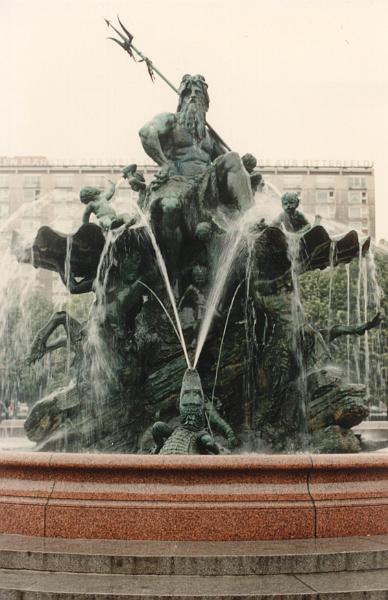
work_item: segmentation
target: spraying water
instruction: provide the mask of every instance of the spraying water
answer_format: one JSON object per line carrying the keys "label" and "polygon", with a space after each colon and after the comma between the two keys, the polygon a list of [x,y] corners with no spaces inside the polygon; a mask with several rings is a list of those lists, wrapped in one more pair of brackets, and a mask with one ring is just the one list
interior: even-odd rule
{"label": "spraying water", "polygon": [[93,395],[93,401],[102,406],[105,400],[108,396],[108,391],[111,385],[115,384],[115,374],[112,368],[111,356],[109,350],[100,330],[105,321],[106,311],[106,289],[109,273],[113,264],[113,255],[115,242],[122,235],[122,231],[115,230],[107,232],[105,243],[100,259],[94,284],[95,300],[90,312],[87,328],[87,334],[84,346],[84,360],[85,364],[84,369],[89,369]]}
{"label": "spraying water", "polygon": [[[70,285],[71,271],[71,263],[72,241],[72,236],[68,235],[66,239],[66,248],[65,269],[64,273],[66,284],[67,294],[67,298],[69,302],[71,299]],[[70,336],[68,333],[66,348],[67,352],[66,367],[66,371],[68,375],[70,373],[71,359],[71,343]],[[68,311],[66,311],[66,329],[69,333],[70,325],[70,316]]]}
{"label": "spraying water", "polygon": [[[366,396],[367,401],[369,401],[370,395],[370,366],[369,343],[369,332],[365,330],[364,339],[364,360],[365,374]],[[367,322],[368,320],[368,276],[367,265],[366,260],[363,260],[363,289],[364,311],[364,321]]]}
{"label": "spraying water", "polygon": [[[346,269],[347,294],[347,326],[350,327],[350,266],[348,262],[345,267]],[[347,381],[350,382],[350,336],[347,336],[346,342],[347,350]]]}
{"label": "spraying water", "polygon": [[299,376],[297,380],[299,391],[300,402],[299,407],[299,427],[301,433],[306,433],[307,429],[306,421],[307,389],[307,377],[305,361],[303,354],[304,341],[303,338],[304,333],[305,316],[301,298],[299,281],[300,265],[299,261],[300,245],[300,236],[286,231],[288,246],[288,256],[291,263],[292,290],[291,303],[291,315],[293,326],[293,340],[294,352],[297,362]]}
{"label": "spraying water", "polygon": [[334,262],[336,245],[336,241],[331,241],[330,245],[329,264],[330,273],[329,280],[329,293],[328,316],[328,330],[329,332],[332,324],[332,302],[333,290],[334,268]]}
{"label": "spraying water", "polygon": [[222,336],[221,339],[218,356],[215,374],[213,386],[212,391],[211,402],[211,406],[213,407],[215,391],[216,386],[218,377],[218,374],[222,352],[224,340],[228,325],[230,316],[234,303],[235,299],[240,288],[243,282],[240,282],[237,286],[234,293],[230,303],[226,318]]}
{"label": "spraying water", "polygon": [[[382,358],[384,350],[381,331],[381,327],[379,327],[372,338],[374,343],[375,368],[373,370],[375,377],[374,381],[375,381],[374,389],[377,390],[378,399],[384,408],[385,406],[385,398],[383,392],[385,389],[385,381],[382,366]],[[375,248],[371,248],[368,253],[367,258],[367,265],[368,269],[371,298],[373,304],[376,312],[381,314],[382,309],[381,305],[381,301],[383,297],[383,292],[378,282],[375,258]]]}
{"label": "spraying water", "polygon": [[[253,427],[253,413],[256,408],[256,399],[254,379],[254,348],[257,348],[256,329],[256,313],[252,301],[250,292],[251,280],[253,265],[253,251],[254,239],[248,239],[248,258],[246,266],[245,278],[246,288],[244,314],[245,312],[245,334],[247,358],[247,369],[245,375],[245,398],[244,407],[245,423],[249,428]],[[265,321],[263,335],[265,341],[267,322],[267,316],[265,313]]]}
{"label": "spraying water", "polygon": [[[201,324],[199,333],[194,361],[194,368],[196,367],[209,331],[223,294],[227,280],[241,248],[243,239],[248,238],[251,226],[266,218],[270,218],[273,213],[273,205],[267,201],[269,197],[265,191],[255,195],[253,206],[231,223],[225,235],[223,246],[215,266],[213,268],[214,273],[213,278],[213,283],[208,296],[205,311],[205,316]],[[267,209],[263,211],[263,202]]]}
{"label": "spraying water", "polygon": [[133,200],[131,205],[135,212],[139,215],[141,224],[145,227],[150,238],[156,256],[157,262],[163,278],[172,308],[179,337],[188,368],[192,368],[187,349],[181,324],[177,306],[173,290],[170,281],[166,265],[149,220],[139,205]]}
{"label": "spraying water", "polygon": [[53,197],[53,192],[50,191],[45,194],[33,202],[27,202],[22,204],[16,211],[11,214],[9,218],[4,221],[0,227],[0,233],[5,232],[15,221],[21,217],[33,207],[38,207],[42,208],[51,202]]}
{"label": "spraying water", "polygon": [[0,350],[1,379],[0,384],[0,403],[15,412],[19,402],[25,400],[24,396],[31,393],[43,380],[42,364],[35,367],[26,368],[26,359],[29,354],[32,340],[34,304],[31,300],[37,287],[37,271],[28,269],[25,265],[17,263],[8,246],[1,257],[0,266],[2,277],[0,283],[0,338],[2,342]]}
{"label": "spraying water", "polygon": [[229,275],[238,251],[242,237],[243,231],[241,227],[226,234],[225,242],[216,267],[214,281],[207,299],[204,318],[201,324],[199,333],[193,367],[196,368],[200,356],[214,317],[220,301],[222,293],[224,290],[226,281]]}
{"label": "spraying water", "polygon": [[[362,262],[362,247],[360,243],[359,249],[358,270],[357,285],[356,308],[356,318],[358,323],[362,322],[361,321],[361,300],[362,278],[363,273]],[[361,342],[358,337],[354,345],[354,357],[358,383],[362,382],[361,381],[361,368],[360,366]]]}

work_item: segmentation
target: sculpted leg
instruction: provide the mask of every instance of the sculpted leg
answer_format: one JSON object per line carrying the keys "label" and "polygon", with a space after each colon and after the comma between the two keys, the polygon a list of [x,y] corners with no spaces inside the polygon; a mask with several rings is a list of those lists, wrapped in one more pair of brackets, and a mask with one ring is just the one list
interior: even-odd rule
{"label": "sculpted leg", "polygon": [[249,208],[253,203],[252,191],[249,176],[244,167],[239,155],[233,151],[218,158],[216,162],[216,167],[217,177],[221,189],[226,189],[228,196],[228,204],[232,208],[239,208],[242,212]]}

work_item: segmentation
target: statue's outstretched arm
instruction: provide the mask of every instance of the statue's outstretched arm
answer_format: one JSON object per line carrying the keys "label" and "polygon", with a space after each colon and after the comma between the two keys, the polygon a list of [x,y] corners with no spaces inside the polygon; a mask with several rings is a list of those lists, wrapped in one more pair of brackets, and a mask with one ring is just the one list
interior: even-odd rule
{"label": "statue's outstretched arm", "polygon": [[64,311],[58,311],[51,318],[37,333],[31,345],[28,361],[33,362],[42,358],[46,353],[61,347],[65,347],[67,342],[67,335],[59,338],[51,344],[47,344],[47,341],[52,334],[58,327],[62,326],[66,329],[66,323],[67,313]]}
{"label": "statue's outstretched arm", "polygon": [[103,197],[104,197],[106,201],[110,201],[113,196],[115,192],[116,187],[115,183],[110,180],[109,181],[109,186],[105,192],[104,191]]}
{"label": "statue's outstretched arm", "polygon": [[175,122],[175,115],[171,113],[162,113],[146,124],[140,129],[139,134],[144,150],[160,167],[169,166],[169,160],[165,155],[162,148],[160,138],[164,136],[168,136],[171,132]]}
{"label": "statue's outstretched arm", "polygon": [[322,335],[330,341],[332,341],[337,338],[346,335],[364,335],[365,332],[371,329],[378,327],[382,321],[382,315],[379,311],[372,319],[363,323],[358,324],[354,325],[340,325],[334,326],[328,330],[321,330]]}

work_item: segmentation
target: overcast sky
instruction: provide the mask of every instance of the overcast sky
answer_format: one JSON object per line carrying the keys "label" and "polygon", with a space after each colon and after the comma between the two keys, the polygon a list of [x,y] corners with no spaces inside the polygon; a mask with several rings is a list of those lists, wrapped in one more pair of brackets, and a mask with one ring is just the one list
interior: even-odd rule
{"label": "overcast sky", "polygon": [[53,158],[91,158],[149,162],[142,149],[137,134],[138,129],[156,113],[175,110],[177,101],[173,92],[159,79],[152,85],[143,64],[135,64],[123,50],[105,38],[110,34],[102,18],[115,20],[117,12],[134,36],[134,43],[177,85],[184,73],[204,73],[208,82],[211,102],[208,120],[233,149],[241,153],[251,152],[260,158],[282,159],[373,160],[375,164],[377,207],[377,238],[388,237],[388,178],[385,174],[388,158],[388,0],[39,0],[0,0],[0,155],[43,155]]}

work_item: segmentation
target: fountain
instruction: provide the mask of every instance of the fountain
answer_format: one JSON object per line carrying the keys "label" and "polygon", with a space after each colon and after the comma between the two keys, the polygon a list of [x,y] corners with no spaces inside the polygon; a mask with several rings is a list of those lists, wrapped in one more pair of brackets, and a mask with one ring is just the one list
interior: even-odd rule
{"label": "fountain", "polygon": [[[116,185],[104,193],[94,188],[82,188],[79,199],[86,205],[83,222],[74,234],[64,234],[45,226],[40,228],[31,244],[24,244],[15,233],[11,246],[18,262],[57,273],[70,294],[95,294],[87,319],[81,323],[65,310],[55,313],[30,343],[28,362],[38,365],[61,347],[67,349],[66,380],[59,388],[36,399],[25,422],[25,429],[37,452],[23,458],[5,457],[1,465],[3,481],[26,477],[26,497],[9,483],[10,498],[36,498],[31,504],[34,514],[44,514],[43,534],[76,537],[127,537],[142,539],[250,539],[337,535],[341,531],[363,534],[375,531],[369,520],[353,525],[359,507],[343,516],[344,507],[352,496],[351,485],[335,503],[329,488],[346,476],[347,481],[377,481],[386,476],[387,466],[383,456],[351,456],[364,450],[362,438],[351,429],[367,418],[371,377],[368,331],[381,325],[380,297],[368,239],[360,240],[355,230],[332,239],[322,224],[311,224],[298,209],[298,195],[287,193],[282,198],[283,212],[273,220],[275,193],[262,179],[253,156],[232,153],[205,120],[210,98],[203,75],[184,75],[180,87],[177,113],[158,115],[139,131],[144,150],[161,168],[148,186],[133,164],[122,170],[123,179],[140,195],[124,215],[117,215],[110,204]],[[301,288],[304,274],[330,269],[328,319],[312,324],[304,310]],[[364,335],[364,353],[355,345],[358,373],[363,363],[365,378],[351,382],[350,345],[347,341],[347,365],[333,365],[329,344],[339,336]],[[335,270],[346,264],[346,323],[337,323],[333,303]],[[10,502],[10,517],[3,520],[5,530],[42,535],[42,521],[17,525],[18,500]],[[358,263],[356,326],[350,308],[351,262]],[[376,516],[386,511],[386,495],[380,504],[373,503]],[[336,515],[328,526],[325,501]],[[101,519],[109,505],[116,516]],[[82,487],[85,475],[94,500]],[[368,284],[375,302],[368,305]],[[196,520],[188,534],[190,519]],[[88,222],[93,213],[98,222]]]}

